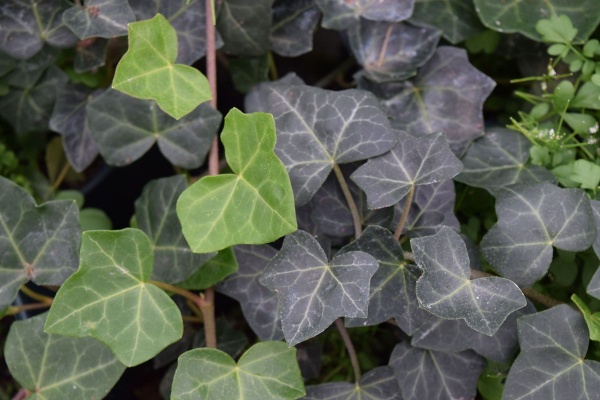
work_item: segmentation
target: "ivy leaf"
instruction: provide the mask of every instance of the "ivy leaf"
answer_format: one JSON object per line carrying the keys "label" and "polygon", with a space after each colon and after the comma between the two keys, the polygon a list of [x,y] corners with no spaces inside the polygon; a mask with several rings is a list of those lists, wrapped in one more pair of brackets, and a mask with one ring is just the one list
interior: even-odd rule
{"label": "ivy leaf", "polygon": [[347,28],[358,21],[361,17],[370,20],[379,21],[398,22],[409,18],[413,11],[415,0],[379,0],[375,2],[368,0],[316,0],[316,2],[323,12],[322,27],[329,29],[342,30]]}
{"label": "ivy leaf", "polygon": [[371,370],[362,376],[359,383],[337,382],[328,383],[307,387],[305,400],[361,400],[365,399],[390,400],[402,400],[397,380],[392,369],[388,366],[382,366]]}
{"label": "ivy leaf", "polygon": [[470,399],[475,398],[478,378],[485,366],[485,360],[472,351],[467,351],[456,353],[446,353],[412,347],[408,342],[404,341],[396,346],[392,353],[389,364],[394,370],[404,400],[422,400]]}
{"label": "ivy leaf", "polygon": [[221,138],[225,147],[225,154],[228,164],[234,173],[215,176],[204,177],[184,191],[177,202],[177,213],[182,224],[183,232],[193,251],[204,253],[219,250],[237,244],[257,244],[271,242],[297,229],[292,190],[288,176],[282,163],[274,153],[275,141],[275,127],[272,116],[264,113],[245,114],[234,108],[227,114]]}
{"label": "ivy leaf", "polygon": [[573,252],[582,251],[591,246],[597,234],[589,199],[583,191],[576,189],[563,189],[546,182],[541,183],[514,185],[500,189],[496,197],[496,212],[498,216],[498,223],[493,226],[484,237],[481,243],[481,248],[485,257],[496,270],[522,287],[531,285],[546,274],[552,260],[552,247]]}
{"label": "ivy leaf", "polygon": [[441,30],[445,39],[453,44],[457,44],[479,33],[484,29],[472,3],[461,0],[449,0],[442,2],[439,0],[416,0],[413,13],[409,21],[418,25],[433,27]]}
{"label": "ivy leaf", "polygon": [[255,85],[261,82],[268,81],[269,65],[269,56],[266,54],[256,57],[242,57],[232,58],[229,63],[230,75],[236,90],[242,93],[246,93]]}
{"label": "ivy leaf", "polygon": [[158,108],[155,102],[133,98],[114,90],[108,90],[88,103],[87,110],[89,127],[103,157],[108,164],[118,166],[128,165],[142,156],[157,142],[162,154],[173,164],[186,169],[196,168],[202,165],[221,122],[221,114],[208,104],[202,105],[180,120],[175,120]]}
{"label": "ivy leaf", "polygon": [[346,318],[346,326],[351,327],[371,325],[376,325],[394,318],[401,329],[410,336],[432,315],[430,313],[420,308],[415,293],[415,285],[421,273],[415,266],[404,260],[402,248],[389,230],[376,226],[368,226],[358,239],[341,249],[338,255],[355,251],[361,251],[371,255],[378,261],[379,267],[371,279],[370,294],[368,304],[367,318]]}
{"label": "ivy leaf", "polygon": [[135,215],[138,228],[147,234],[152,243],[154,262],[151,279],[171,284],[179,282],[189,277],[217,253],[197,254],[193,253],[184,238],[179,221],[176,214],[176,203],[178,198],[187,187],[187,181],[183,174],[151,181],[145,186],[141,195],[135,203]]}
{"label": "ivy leaf", "polygon": [[175,30],[164,16],[157,14],[154,18],[145,21],[135,22],[128,25],[129,33],[129,48],[117,66],[112,84],[113,88],[136,98],[156,100],[160,108],[175,119],[179,119],[187,114],[191,113],[198,105],[211,99],[211,93],[208,81],[205,76],[196,69],[182,64],[174,64],[177,57],[177,38]]}
{"label": "ivy leaf", "polygon": [[382,102],[385,107],[394,127],[415,134],[438,132],[444,132],[452,150],[456,155],[461,155],[475,138],[483,135],[483,118],[482,111],[483,103],[495,86],[494,81],[476,69],[470,64],[465,50],[447,46],[439,46],[434,55],[420,70],[414,79],[397,84],[400,90]]}
{"label": "ivy leaf", "polygon": [[175,400],[196,399],[200,398],[208,400],[235,399],[296,399],[304,396],[305,392],[299,368],[296,359],[296,349],[287,347],[283,342],[261,342],[254,345],[243,354],[237,363],[228,355],[220,350],[207,348],[191,350],[179,357],[177,370],[175,374],[171,398]]}
{"label": "ivy leaf", "polygon": [[148,282],[151,275],[154,255],[151,242],[143,232],[130,228],[119,231],[89,231],[83,233],[79,270],[68,278],[57,293],[45,324],[45,332],[78,337],[92,337],[106,344],[115,354],[120,361],[127,366],[135,366],[153,357],[169,344],[182,338],[183,326],[180,310],[166,293]]}
{"label": "ivy leaf", "polygon": [[214,286],[236,272],[239,268],[233,248],[227,248],[218,252],[217,255],[205,262],[200,268],[184,281],[178,283],[177,286],[190,290],[203,290]]}
{"label": "ivy leaf", "polygon": [[366,318],[369,293],[369,283],[378,266],[377,260],[367,253],[355,251],[337,255],[329,262],[318,242],[309,234],[303,231],[297,231],[285,237],[281,251],[267,263],[267,267],[259,282],[273,290],[276,290],[280,297],[280,314],[284,335],[289,345],[293,346],[322,332],[339,317],[359,317]]}
{"label": "ivy leaf", "polygon": [[531,147],[531,143],[521,134],[502,128],[492,128],[482,137],[474,141],[462,159],[464,170],[454,179],[470,186],[483,188],[494,194],[497,189],[506,186],[517,183],[534,183],[544,181],[555,182],[554,175],[545,168],[534,165],[527,164]]}
{"label": "ivy leaf", "polygon": [[276,255],[277,251],[269,245],[243,245],[233,247],[239,264],[238,271],[216,286],[217,291],[233,298],[239,302],[245,319],[260,340],[280,340],[284,337],[281,328],[281,324],[278,313],[279,301],[277,293],[259,283],[259,279],[266,267],[268,261]]}
{"label": "ivy leaf", "polygon": [[403,80],[415,75],[417,68],[423,65],[433,55],[441,34],[439,30],[419,27],[404,23],[393,23],[361,19],[348,29],[351,49],[357,60],[365,68],[359,73],[376,82],[396,81]]}
{"label": "ivy leaf", "polygon": [[[598,231],[600,231],[600,217],[600,201],[594,200],[590,200],[590,202],[592,209],[594,220]],[[593,245],[594,250],[597,256],[600,258],[600,232],[598,232],[596,236],[596,238]]]}
{"label": "ivy leaf", "polygon": [[353,173],[351,178],[367,195],[369,209],[376,209],[394,205],[407,195],[414,186],[429,184],[449,179],[458,174],[462,168],[462,164],[450,150],[443,133],[436,133],[422,136],[418,138],[399,130],[394,130],[398,143],[389,153],[370,159]]}
{"label": "ivy leaf", "polygon": [[576,305],[579,309],[584,318],[589,331],[590,339],[596,341],[600,341],[600,312],[592,313],[590,309],[584,301],[575,294],[571,295],[571,299]]}
{"label": "ivy leaf", "polygon": [[541,37],[535,26],[539,20],[561,15],[566,15],[579,30],[579,39],[586,40],[595,29],[600,21],[600,14],[588,12],[597,5],[595,0],[583,0],[575,3],[558,0],[538,0],[523,2],[516,0],[510,0],[503,2],[492,0],[474,0],[475,7],[483,24],[489,28],[503,33],[520,33],[531,39],[540,41]]}
{"label": "ivy leaf", "polygon": [[269,82],[263,82],[254,86],[245,97],[244,108],[249,112],[270,112],[272,106],[270,100],[270,94],[275,87],[287,88],[289,86],[300,85],[304,85],[304,81],[294,73],[290,72],[278,80]]}
{"label": "ivy leaf", "polygon": [[92,338],[74,338],[44,333],[43,328],[47,315],[45,313],[25,320],[14,322],[7,337],[4,356],[11,374],[23,387],[33,394],[31,398],[41,399],[94,398],[104,398],[126,369],[107,347]]}
{"label": "ivy leaf", "polygon": [[11,304],[21,286],[30,280],[40,285],[59,285],[77,269],[78,262],[77,258],[80,240],[80,230],[78,220],[78,208],[74,201],[51,201],[38,206],[30,194],[6,178],[0,176],[0,255],[0,307]]}
{"label": "ivy leaf", "polygon": [[484,334],[492,336],[509,315],[514,311],[526,305],[525,297],[515,283],[503,278],[489,277],[470,280],[469,256],[466,247],[460,235],[449,228],[443,226],[438,233],[427,237],[412,239],[411,244],[416,263],[424,271],[416,286],[416,293],[421,307],[438,316],[447,319],[464,319],[469,327]]}
{"label": "ivy leaf", "polygon": [[265,93],[270,93],[265,112],[270,112],[274,115],[278,134],[276,151],[286,167],[289,173],[297,205],[303,205],[309,201],[326,179],[335,164],[342,164],[367,159],[386,152],[396,144],[396,138],[389,126],[388,119],[382,111],[376,98],[368,92],[354,89],[337,92],[306,86],[288,86],[278,84],[264,87]]}
{"label": "ivy leaf", "polygon": [[273,0],[256,0],[250,3],[245,0],[222,0],[220,10],[218,14],[216,26],[224,41],[223,51],[234,55],[257,56],[262,55],[268,51],[269,47],[269,37],[272,25],[272,13],[271,6]]}
{"label": "ivy leaf", "polygon": [[314,0],[274,0],[272,8],[273,18],[270,36],[270,47],[276,53],[285,57],[295,57],[311,51],[313,46],[313,33],[319,21],[321,13]]}
{"label": "ivy leaf", "polygon": [[60,16],[65,9],[69,8],[73,4],[65,0],[47,0],[43,1],[27,0],[3,0],[0,6],[0,44],[0,50],[15,58],[24,60],[30,58],[40,51],[45,43],[57,48],[67,48],[73,46],[78,39],[62,22]]}
{"label": "ivy leaf", "polygon": [[76,51],[75,58],[73,63],[74,71],[79,74],[90,71],[93,71],[105,65],[105,61],[108,43],[109,39],[95,38],[93,42],[86,46],[79,46],[74,50]]}
{"label": "ivy leaf", "polygon": [[127,26],[128,23],[135,21],[135,16],[128,3],[127,0],[87,0],[84,6],[80,5],[76,5],[64,11],[62,18],[63,23],[67,26],[81,39],[96,37],[108,38],[127,35],[128,31]]}
{"label": "ivy leaf", "polygon": [[574,394],[581,399],[595,399],[600,382],[600,363],[583,359],[587,351],[589,343],[588,331],[583,318],[578,312],[566,305],[560,305],[538,313],[518,319],[519,339],[521,352],[513,364],[507,378],[503,398],[512,399],[549,399],[554,400],[571,398]]}
{"label": "ivy leaf", "polygon": [[587,289],[586,289],[588,294],[598,299],[600,299],[600,269],[597,269],[588,285]]}
{"label": "ivy leaf", "polygon": [[94,160],[98,154],[98,148],[89,128],[87,120],[86,106],[93,97],[99,93],[80,85],[68,84],[60,91],[49,121],[49,126],[52,130],[61,134],[63,138],[62,142],[64,150],[70,164],[76,172],[81,172],[87,168]]}

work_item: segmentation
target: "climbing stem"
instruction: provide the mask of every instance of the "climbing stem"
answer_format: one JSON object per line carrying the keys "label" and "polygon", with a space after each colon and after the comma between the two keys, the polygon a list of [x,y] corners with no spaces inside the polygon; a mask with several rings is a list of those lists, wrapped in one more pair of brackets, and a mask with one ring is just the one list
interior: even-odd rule
{"label": "climbing stem", "polygon": [[405,226],[412,203],[414,195],[415,187],[416,186],[412,185],[406,198],[404,208],[398,225],[395,231],[394,236],[397,240],[399,240]]}
{"label": "climbing stem", "polygon": [[351,362],[354,373],[355,379],[355,383],[358,384],[361,377],[361,373],[358,358],[355,349],[341,318],[338,318],[335,322],[337,328],[340,334],[347,349]]}
{"label": "climbing stem", "polygon": [[333,168],[335,174],[344,195],[350,209],[351,214],[353,219],[355,235],[356,239],[362,234],[362,224],[360,214],[356,204],[341,170],[338,164],[334,163]]}
{"label": "climbing stem", "polygon": [[147,282],[160,288],[173,293],[180,295],[189,300],[193,303],[197,305],[201,300],[200,296],[195,294],[192,292],[182,288],[173,285],[158,281],[151,281],[153,280]]}

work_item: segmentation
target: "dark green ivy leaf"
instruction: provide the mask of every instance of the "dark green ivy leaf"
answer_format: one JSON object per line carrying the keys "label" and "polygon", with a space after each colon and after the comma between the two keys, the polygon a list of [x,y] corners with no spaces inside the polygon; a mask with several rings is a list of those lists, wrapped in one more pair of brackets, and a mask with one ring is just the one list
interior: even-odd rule
{"label": "dark green ivy leaf", "polygon": [[232,247],[230,247],[219,251],[216,256],[210,259],[202,265],[203,266],[185,280],[177,284],[177,286],[190,290],[203,290],[212,287],[221,282],[226,278],[237,271],[239,267]]}
{"label": "dark green ivy leaf", "polygon": [[271,6],[273,0],[256,0],[249,2],[246,0],[221,0],[221,5],[217,19],[217,28],[223,39],[224,43],[222,50],[228,53],[237,55],[254,56],[262,55],[268,51],[269,47],[269,36],[271,32],[272,20],[272,13]]}
{"label": "dark green ivy leaf", "polygon": [[254,85],[268,80],[269,64],[269,58],[267,54],[254,57],[249,57],[241,56],[230,59],[230,75],[236,90],[242,93],[247,93]]}
{"label": "dark green ivy leaf", "polygon": [[93,37],[112,38],[110,37],[124,36],[128,34],[127,24],[131,22],[135,21],[135,16],[128,3],[127,0],[86,0],[85,5],[76,5],[64,11],[62,18],[63,23],[67,26],[81,39],[85,39]]}
{"label": "dark green ivy leaf", "polygon": [[316,0],[317,4],[324,14],[322,22],[322,26],[329,29],[342,30],[347,28],[358,21],[361,17],[369,20],[378,21],[398,22],[409,18],[412,14],[415,0],[379,0],[375,1],[367,0]]}
{"label": "dark green ivy leaf", "polygon": [[78,73],[82,73],[95,70],[105,65],[105,61],[108,42],[108,39],[97,38],[95,39],[90,39],[92,43],[76,47],[76,53],[74,61],[74,70]]}
{"label": "dark green ivy leaf", "polygon": [[273,51],[285,57],[295,57],[308,52],[312,50],[313,37],[313,33],[318,23],[321,13],[314,0],[275,0],[272,7],[273,15],[272,27],[270,37],[270,46]]}
{"label": "dark green ivy leaf", "polygon": [[600,258],[600,201],[595,200],[591,200],[590,203],[592,208],[594,219],[597,228],[598,234],[597,232],[596,238],[593,245],[594,250],[597,256]]}
{"label": "dark green ivy leaf", "polygon": [[402,400],[397,380],[391,367],[387,366],[382,366],[371,370],[362,376],[358,383],[339,382],[335,382],[306,387],[306,396],[302,400]]}

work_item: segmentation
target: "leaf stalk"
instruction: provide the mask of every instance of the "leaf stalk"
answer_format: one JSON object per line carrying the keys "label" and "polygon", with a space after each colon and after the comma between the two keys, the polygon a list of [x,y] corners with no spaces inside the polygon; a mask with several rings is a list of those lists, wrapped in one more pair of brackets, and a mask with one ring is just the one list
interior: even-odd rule
{"label": "leaf stalk", "polygon": [[358,238],[362,233],[362,224],[360,214],[357,206],[351,193],[348,185],[338,164],[334,162],[333,169],[335,174],[351,212],[353,220],[354,225],[355,237]]}
{"label": "leaf stalk", "polygon": [[358,384],[361,378],[361,374],[360,367],[356,351],[341,318],[338,318],[335,322],[337,328],[342,338],[347,350],[348,354],[350,358],[353,370],[354,371],[355,383]]}

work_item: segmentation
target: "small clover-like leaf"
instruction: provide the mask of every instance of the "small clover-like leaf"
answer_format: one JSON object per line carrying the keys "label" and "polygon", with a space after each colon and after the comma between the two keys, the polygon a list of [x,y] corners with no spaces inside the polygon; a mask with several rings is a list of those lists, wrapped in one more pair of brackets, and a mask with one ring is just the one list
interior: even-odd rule
{"label": "small clover-like leaf", "polygon": [[273,23],[270,36],[270,46],[273,51],[285,57],[295,57],[308,52],[312,50],[313,42],[313,33],[319,21],[321,13],[314,0],[275,0],[272,7],[273,13]]}
{"label": "small clover-like leaf", "polygon": [[164,16],[157,14],[153,19],[129,24],[129,49],[117,66],[112,84],[113,88],[136,98],[156,100],[160,108],[175,119],[179,119],[192,111],[200,104],[211,99],[212,95],[206,77],[196,69],[182,64],[174,64],[177,57],[177,38],[175,30]]}
{"label": "small clover-like leaf", "polygon": [[567,305],[560,305],[539,313],[523,317],[518,320],[519,339],[521,352],[513,364],[508,375],[502,399],[517,399],[530,400],[539,399],[558,400],[574,398],[590,400],[596,399],[600,385],[600,362],[583,359],[588,349],[589,341],[589,333],[582,315]]}
{"label": "small clover-like leaf", "polygon": [[416,263],[423,270],[423,274],[416,284],[416,293],[421,307],[440,317],[447,319],[464,319],[469,327],[487,335],[492,336],[512,312],[525,306],[526,302],[525,297],[515,283],[507,279],[495,277],[489,277],[470,280],[470,262],[466,247],[460,235],[449,228],[443,226],[438,233],[427,237],[412,239],[411,244]]}
{"label": "small clover-like leaf", "polygon": [[498,272],[522,286],[529,286],[546,274],[552,260],[552,246],[569,251],[582,251],[591,246],[596,237],[596,229],[589,199],[584,191],[577,189],[562,189],[550,183],[544,182],[533,184],[519,184],[499,189],[496,198],[496,212],[498,216],[498,223],[493,226],[484,237],[481,243],[481,248],[485,257]]}
{"label": "small clover-like leaf", "polygon": [[0,309],[13,301],[20,287],[30,280],[41,285],[60,285],[77,269],[80,238],[80,230],[78,218],[78,208],[74,201],[51,201],[38,206],[30,194],[6,178],[0,176]]}
{"label": "small clover-like leaf", "polygon": [[63,22],[81,39],[96,37],[108,38],[127,35],[128,31],[127,26],[128,23],[135,21],[135,16],[128,3],[127,0],[87,0],[84,5],[76,5],[64,11],[62,18]]}
{"label": "small clover-like leaf", "polygon": [[151,279],[167,283],[177,283],[187,278],[207,262],[211,258],[217,253],[197,254],[193,253],[184,238],[179,221],[176,214],[176,203],[178,198],[187,187],[186,176],[178,175],[149,182],[144,188],[142,194],[135,204],[135,215],[138,228],[147,234],[152,243],[154,255],[154,262]]}
{"label": "small clover-like leaf", "polygon": [[208,400],[241,399],[263,399],[284,400],[301,398],[305,393],[304,386],[296,358],[296,350],[287,346],[281,342],[261,342],[254,345],[243,354],[237,363],[228,355],[220,350],[207,348],[191,350],[179,357],[177,370],[175,374],[171,396],[173,400],[189,400],[202,398]]}
{"label": "small clover-like leaf", "polygon": [[13,378],[32,394],[31,399],[58,400],[76,398],[87,399],[104,398],[122,374],[125,368],[108,348],[101,343],[91,338],[77,338],[48,334],[42,330],[48,314],[42,314],[23,321],[16,321],[12,325],[6,341],[4,356]]}
{"label": "small clover-like leaf", "polygon": [[398,22],[409,18],[413,11],[415,0],[380,0],[376,1],[366,0],[316,0],[317,5],[320,7],[324,14],[322,24],[323,27],[330,29],[342,30],[347,28],[358,21],[361,17],[370,20],[379,21]]}
{"label": "small clover-like leaf", "polygon": [[477,381],[485,365],[484,359],[471,350],[455,353],[446,353],[412,347],[408,342],[404,341],[395,347],[390,358],[390,365],[394,370],[404,400],[424,400],[472,399],[476,396]]}
{"label": "small clover-like leaf", "polygon": [[292,188],[285,168],[273,150],[275,146],[275,126],[272,116],[264,113],[245,114],[234,108],[227,114],[221,138],[225,147],[225,154],[228,164],[235,173],[204,177],[184,191],[177,203],[177,213],[182,224],[184,235],[193,251],[204,253],[219,250],[237,244],[259,244],[273,241],[297,229]]}
{"label": "small clover-like leaf", "polygon": [[403,400],[398,386],[398,382],[391,367],[387,366],[382,366],[371,370],[361,377],[360,381],[356,383],[340,382],[335,382],[306,387],[306,396],[302,400]]}
{"label": "small clover-like leaf", "polygon": [[449,179],[458,174],[462,169],[462,164],[450,150],[443,134],[439,133],[423,136],[418,138],[399,130],[394,130],[398,141],[395,147],[388,153],[371,159],[353,173],[351,177],[363,191],[367,193],[368,207],[374,209],[394,205],[407,195],[411,189],[419,185],[425,185]]}
{"label": "small clover-like leaf", "polygon": [[548,170],[538,166],[527,164],[531,144],[523,135],[504,128],[492,128],[482,137],[474,141],[462,159],[464,170],[454,179],[472,186],[484,188],[493,194],[497,188],[519,183],[532,183],[544,181],[554,182],[556,177]]}
{"label": "small clover-like leaf", "polygon": [[122,363],[128,366],[137,365],[153,357],[164,348],[182,337],[183,325],[180,310],[165,292],[148,282],[152,272],[153,260],[153,247],[147,236],[140,230],[128,228],[120,231],[84,231],[81,249],[81,258],[79,270],[64,283],[57,293],[45,324],[45,332],[80,337],[93,337],[103,342],[112,350]]}
{"label": "small clover-like leaf", "polygon": [[337,255],[328,263],[327,256],[315,238],[303,231],[298,231],[286,236],[280,252],[270,260],[264,273],[259,282],[278,292],[280,300],[280,314],[283,332],[287,342],[291,346],[313,337],[322,332],[339,317],[367,317],[367,310],[370,280],[378,267],[378,261],[370,255],[361,251],[353,251]]}

